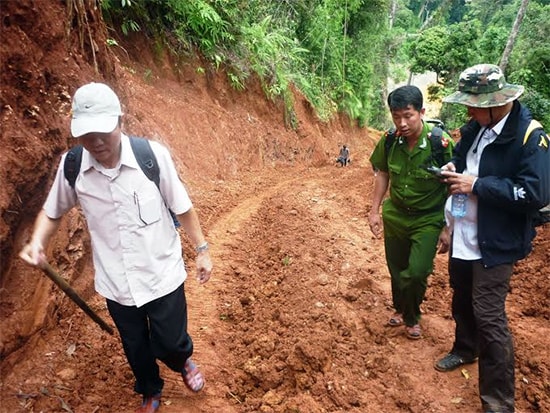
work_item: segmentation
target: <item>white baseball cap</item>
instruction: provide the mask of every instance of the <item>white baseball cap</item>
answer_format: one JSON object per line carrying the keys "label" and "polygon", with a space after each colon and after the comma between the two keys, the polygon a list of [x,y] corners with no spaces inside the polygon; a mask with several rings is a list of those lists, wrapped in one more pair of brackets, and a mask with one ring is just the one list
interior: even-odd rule
{"label": "white baseball cap", "polygon": [[120,102],[114,91],[108,86],[102,83],[95,83],[93,82],[80,87],[75,93],[72,104],[72,110],[71,133],[76,138],[91,132],[108,133],[113,131],[117,126],[119,118],[122,114]]}

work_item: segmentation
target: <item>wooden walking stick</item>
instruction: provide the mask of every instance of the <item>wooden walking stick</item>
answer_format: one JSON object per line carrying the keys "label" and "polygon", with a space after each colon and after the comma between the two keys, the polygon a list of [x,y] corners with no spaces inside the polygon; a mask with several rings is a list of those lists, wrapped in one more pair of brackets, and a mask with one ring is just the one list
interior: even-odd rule
{"label": "wooden walking stick", "polygon": [[113,329],[96,313],[91,309],[88,305],[72,288],[65,279],[60,276],[48,263],[43,263],[41,267],[47,276],[64,291],[66,295],[70,297],[78,306],[104,330],[113,336],[114,332]]}

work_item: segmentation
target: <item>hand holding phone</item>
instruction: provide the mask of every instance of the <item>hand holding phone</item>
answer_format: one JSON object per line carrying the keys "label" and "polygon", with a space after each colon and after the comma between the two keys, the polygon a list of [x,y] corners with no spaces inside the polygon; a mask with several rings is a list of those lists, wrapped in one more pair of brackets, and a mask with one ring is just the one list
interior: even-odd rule
{"label": "hand holding phone", "polygon": [[444,177],[441,172],[442,172],[442,169],[434,166],[430,166],[426,168],[427,171],[431,173],[440,178],[444,178]]}

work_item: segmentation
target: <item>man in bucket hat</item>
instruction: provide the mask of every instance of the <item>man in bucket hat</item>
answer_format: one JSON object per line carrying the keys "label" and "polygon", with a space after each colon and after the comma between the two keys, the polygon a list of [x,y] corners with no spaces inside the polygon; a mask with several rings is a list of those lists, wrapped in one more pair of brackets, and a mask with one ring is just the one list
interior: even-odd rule
{"label": "man in bucket hat", "polygon": [[31,239],[19,256],[29,264],[40,266],[46,262],[45,252],[49,240],[57,229],[62,215],[79,203],[87,222],[91,237],[95,272],[95,289],[107,300],[107,307],[119,331],[125,353],[135,377],[135,391],[144,397],[137,413],[152,413],[158,410],[164,382],[159,373],[158,359],[171,369],[181,374],[186,386],[196,393],[204,387],[204,377],[191,359],[193,344],[187,330],[187,312],[184,285],[187,276],[183,260],[180,240],[168,207],[174,213],[192,242],[197,248],[196,266],[199,282],[204,283],[211,277],[212,265],[207,244],[191,201],[178,175],[168,150],[156,142],[149,142],[161,172],[158,188],[142,171],[131,146],[130,138],[121,132],[121,107],[118,97],[110,87],[101,83],[89,83],[78,89],[74,95],[72,109],[71,133],[83,146],[81,165],[73,187],[64,174],[64,163],[68,154],[64,154],[48,197],[37,218]]}
{"label": "man in bucket hat", "polygon": [[[499,67],[491,64],[480,64],[467,69],[460,76],[458,91],[443,99],[446,103],[458,103],[466,106],[471,120],[461,128],[461,139],[455,149],[452,161],[444,166],[443,176],[453,195],[447,200],[446,213],[448,227],[452,234],[449,265],[450,284],[453,289],[452,312],[456,324],[455,339],[451,352],[436,362],[435,368],[440,371],[451,371],[464,364],[473,362],[478,358],[480,399],[484,412],[514,413],[514,351],[505,311],[505,303],[514,263],[528,255],[532,248],[532,240],[536,234],[531,220],[539,209],[550,202],[550,157],[548,137],[540,126],[527,134],[532,117],[528,109],[516,100],[525,91],[522,86],[507,83]],[[451,212],[452,196],[466,193],[466,212],[464,216],[454,216]]]}

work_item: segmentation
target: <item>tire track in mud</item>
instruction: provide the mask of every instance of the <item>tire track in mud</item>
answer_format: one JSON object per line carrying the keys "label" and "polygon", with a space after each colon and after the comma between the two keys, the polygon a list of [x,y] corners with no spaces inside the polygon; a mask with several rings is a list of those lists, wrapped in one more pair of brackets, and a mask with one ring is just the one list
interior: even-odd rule
{"label": "tire track in mud", "polygon": [[194,341],[194,358],[204,373],[207,385],[200,394],[187,397],[189,393],[183,390],[180,377],[172,378],[174,374],[163,367],[166,384],[163,393],[163,411],[177,413],[220,412],[229,413],[238,411],[235,405],[240,402],[230,391],[226,384],[230,381],[231,373],[227,363],[226,349],[222,341],[218,344],[220,334],[225,335],[226,326],[220,319],[223,315],[224,284],[234,269],[232,254],[235,250],[241,249],[243,240],[240,234],[242,230],[256,213],[264,200],[275,194],[286,186],[290,186],[299,178],[292,178],[282,181],[273,182],[273,177],[265,178],[274,185],[263,183],[261,192],[239,200],[237,205],[209,225],[208,236],[214,267],[213,276],[205,286],[198,285],[193,278],[193,268],[189,272],[189,278],[186,284],[189,319],[189,329]]}

